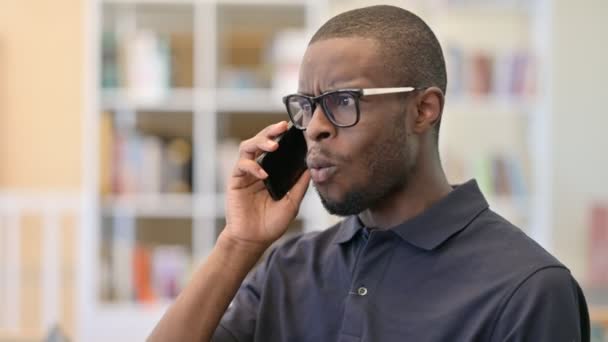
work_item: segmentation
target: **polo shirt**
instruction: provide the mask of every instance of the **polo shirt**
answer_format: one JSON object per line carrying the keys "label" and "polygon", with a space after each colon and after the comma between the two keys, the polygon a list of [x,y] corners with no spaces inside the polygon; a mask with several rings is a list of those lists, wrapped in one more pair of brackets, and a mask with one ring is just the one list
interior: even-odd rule
{"label": "polo shirt", "polygon": [[216,330],[212,342],[245,341],[283,342],[288,341],[386,342],[399,341],[534,341],[569,342],[588,341],[589,317],[583,293],[567,268],[519,229],[490,209],[476,182],[472,180],[460,186],[419,215],[390,229],[382,230],[365,228],[357,216],[350,216],[327,230],[302,234],[280,245],[246,278]]}

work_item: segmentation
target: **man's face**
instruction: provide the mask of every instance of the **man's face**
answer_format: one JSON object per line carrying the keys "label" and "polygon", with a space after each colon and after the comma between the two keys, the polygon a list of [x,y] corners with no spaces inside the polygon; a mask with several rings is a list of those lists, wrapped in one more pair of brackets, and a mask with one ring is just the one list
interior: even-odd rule
{"label": "man's face", "polygon": [[[356,126],[345,128],[334,127],[324,114],[321,106],[317,106],[312,118],[304,134],[308,145],[308,162],[315,187],[329,213],[340,215],[351,215],[379,205],[382,200],[404,188],[415,163],[415,139],[409,138],[406,111],[414,110],[404,94],[391,94],[362,97],[360,101],[360,119]],[[299,93],[314,96],[333,90],[355,88],[370,88],[414,85],[391,84],[386,77],[386,72],[382,66],[386,62],[379,57],[377,41],[361,38],[335,38],[316,42],[309,46],[304,56],[300,72]]]}

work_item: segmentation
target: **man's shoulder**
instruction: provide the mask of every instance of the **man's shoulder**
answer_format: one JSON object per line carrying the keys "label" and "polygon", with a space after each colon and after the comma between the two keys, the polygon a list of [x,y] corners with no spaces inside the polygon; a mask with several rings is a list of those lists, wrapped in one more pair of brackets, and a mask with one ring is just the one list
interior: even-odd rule
{"label": "man's shoulder", "polygon": [[567,269],[562,263],[529,235],[532,230],[525,231],[492,210],[486,210],[461,234],[461,238],[472,246],[471,253],[483,259],[489,264],[494,266],[497,271],[508,272],[506,271],[519,272],[528,275],[546,267],[557,267]]}

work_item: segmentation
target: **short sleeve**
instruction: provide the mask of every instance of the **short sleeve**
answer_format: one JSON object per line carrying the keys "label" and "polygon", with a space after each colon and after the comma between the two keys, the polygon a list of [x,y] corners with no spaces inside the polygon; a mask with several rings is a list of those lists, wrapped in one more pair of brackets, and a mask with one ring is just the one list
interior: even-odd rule
{"label": "short sleeve", "polygon": [[515,291],[504,307],[494,329],[492,341],[499,342],[522,342],[527,341],[542,342],[546,341],[557,342],[588,342],[589,321],[587,309],[584,297],[580,288],[567,269],[560,267],[550,267],[539,270],[527,278]]}
{"label": "short sleeve", "polygon": [[274,254],[274,249],[245,279],[227,310],[221,320],[212,338],[212,342],[248,342],[253,341],[257,319],[260,299],[264,282],[268,268]]}

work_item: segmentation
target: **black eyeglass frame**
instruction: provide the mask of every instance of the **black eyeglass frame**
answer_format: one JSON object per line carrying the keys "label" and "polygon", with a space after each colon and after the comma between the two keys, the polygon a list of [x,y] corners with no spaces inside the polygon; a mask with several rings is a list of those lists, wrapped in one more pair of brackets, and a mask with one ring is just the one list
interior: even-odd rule
{"label": "black eyeglass frame", "polygon": [[[333,125],[337,127],[344,128],[355,126],[360,121],[360,114],[359,101],[361,97],[366,96],[410,92],[417,90],[425,89],[421,87],[388,87],[386,88],[369,88],[347,89],[341,89],[330,91],[314,97],[300,94],[291,94],[283,97],[282,99],[289,117],[294,126],[295,127],[300,130],[306,130],[306,127],[303,127],[297,124],[295,119],[290,111],[289,100],[294,97],[303,98],[310,102],[312,114],[316,109],[317,104],[320,104],[323,109],[324,114]],[[355,100],[356,116],[354,123],[345,125],[337,123],[331,112],[327,107],[323,99],[328,96],[338,93],[343,94],[345,93],[352,95]]]}

